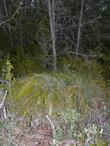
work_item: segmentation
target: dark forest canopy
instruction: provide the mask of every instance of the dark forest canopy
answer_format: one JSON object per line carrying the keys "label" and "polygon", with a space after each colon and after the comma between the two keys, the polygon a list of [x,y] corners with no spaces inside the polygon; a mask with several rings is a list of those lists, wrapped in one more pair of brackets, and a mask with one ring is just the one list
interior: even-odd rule
{"label": "dark forest canopy", "polygon": [[20,56],[22,57],[27,56],[36,58],[41,65],[41,61],[44,68],[50,67],[49,66],[55,70],[57,69],[58,59],[62,57],[80,57],[86,59],[90,58],[90,59],[94,58],[101,61],[101,63],[104,62],[108,63],[110,59],[110,15],[110,0],[68,0],[70,1],[64,0],[21,0],[23,1],[17,0],[0,0],[0,56],[2,57],[7,56],[8,53],[11,56]]}

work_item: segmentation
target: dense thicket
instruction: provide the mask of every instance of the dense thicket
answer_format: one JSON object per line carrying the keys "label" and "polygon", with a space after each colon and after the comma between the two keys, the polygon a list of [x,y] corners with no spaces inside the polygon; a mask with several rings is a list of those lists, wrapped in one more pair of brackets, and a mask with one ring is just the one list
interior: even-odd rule
{"label": "dense thicket", "polygon": [[[110,49],[109,51],[110,43],[110,25],[109,23],[110,19],[109,15],[110,11],[110,4],[109,0],[72,0],[68,1],[64,0],[57,1],[59,0],[50,1],[52,0],[25,0],[21,1],[15,0],[0,0],[0,57],[6,57],[8,53],[13,58],[14,66],[20,63],[17,62],[23,59],[22,58],[30,57],[34,59],[28,62],[37,62],[39,68],[54,68],[52,69],[58,68],[59,61],[63,57],[74,59],[74,57],[81,57],[85,59],[94,58],[98,60],[102,63],[107,63],[109,67]],[[14,59],[16,55],[17,59]]]}

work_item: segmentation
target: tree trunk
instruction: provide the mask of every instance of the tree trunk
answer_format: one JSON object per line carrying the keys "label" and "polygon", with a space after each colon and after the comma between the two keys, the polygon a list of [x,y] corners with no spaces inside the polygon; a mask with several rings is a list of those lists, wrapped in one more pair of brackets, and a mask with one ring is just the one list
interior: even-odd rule
{"label": "tree trunk", "polygon": [[77,37],[76,50],[76,57],[78,58],[79,49],[80,45],[81,32],[82,22],[83,16],[84,4],[85,0],[82,0],[80,13],[79,18],[78,30]]}
{"label": "tree trunk", "polygon": [[23,35],[22,24],[21,20],[19,20],[19,24],[20,36],[20,46],[22,57],[24,55],[23,46],[24,46],[23,41]]}
{"label": "tree trunk", "polygon": [[[12,33],[10,25],[8,25],[9,34],[10,38],[10,43],[12,49],[13,47],[13,42]],[[4,8],[6,16],[7,18],[9,16],[6,3],[6,0],[2,1],[4,2]]]}
{"label": "tree trunk", "polygon": [[6,1],[5,0],[3,1],[4,5],[4,8],[6,16],[8,17],[8,13],[6,3]]}
{"label": "tree trunk", "polygon": [[10,44],[12,49],[14,45],[13,46],[14,42],[13,44],[13,38],[11,28],[9,24],[8,26],[10,38]]}
{"label": "tree trunk", "polygon": [[56,50],[56,44],[55,31],[55,16],[54,9],[55,7],[54,0],[52,2],[49,0],[48,1],[48,5],[49,11],[48,9],[49,17],[50,29],[51,33],[52,45],[52,53],[53,57],[52,55],[53,59],[53,68],[56,72],[57,68],[56,63],[57,59]]}

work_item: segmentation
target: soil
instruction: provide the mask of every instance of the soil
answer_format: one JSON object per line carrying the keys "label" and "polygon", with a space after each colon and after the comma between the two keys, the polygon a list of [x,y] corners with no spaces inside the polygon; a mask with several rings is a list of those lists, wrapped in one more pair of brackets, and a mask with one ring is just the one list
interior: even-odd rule
{"label": "soil", "polygon": [[[13,142],[20,146],[51,146],[53,145],[52,141],[53,143],[53,133],[51,125],[47,122],[40,122],[40,123],[29,128],[29,125],[28,128],[25,121],[22,121],[20,124],[19,128],[15,128],[14,131],[14,138]],[[72,145],[77,146],[75,145],[80,146],[73,140],[66,140],[68,141],[64,140],[66,141],[62,141],[56,145],[59,146],[70,146]]]}
{"label": "soil", "polygon": [[14,134],[16,135],[14,140],[15,142],[16,143],[21,146],[21,145],[26,146],[51,146],[52,144],[52,131],[50,125],[47,123],[41,122],[43,123],[38,124],[35,128],[35,126],[29,129],[30,128],[24,129],[24,127],[16,128],[15,128],[14,132],[15,130]]}

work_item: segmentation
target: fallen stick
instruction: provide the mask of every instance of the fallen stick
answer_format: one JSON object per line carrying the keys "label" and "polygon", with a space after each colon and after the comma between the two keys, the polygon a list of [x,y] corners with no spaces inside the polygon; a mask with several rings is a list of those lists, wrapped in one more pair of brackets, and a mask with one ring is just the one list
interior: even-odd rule
{"label": "fallen stick", "polygon": [[49,122],[52,129],[53,135],[52,133],[53,137],[53,141],[52,144],[58,146],[59,146],[59,145],[55,138],[55,127],[52,121],[47,114],[46,117]]}
{"label": "fallen stick", "polygon": [[8,93],[7,90],[6,91],[1,103],[0,104],[0,118],[3,120],[7,118],[6,112],[5,105],[4,105],[7,94]]}
{"label": "fallen stick", "polygon": [[0,110],[3,106],[7,95],[7,89],[5,93],[5,94],[1,103],[0,104]]}

